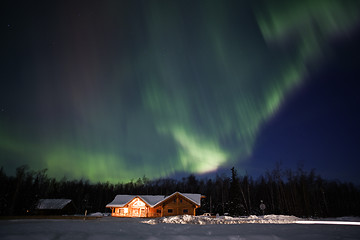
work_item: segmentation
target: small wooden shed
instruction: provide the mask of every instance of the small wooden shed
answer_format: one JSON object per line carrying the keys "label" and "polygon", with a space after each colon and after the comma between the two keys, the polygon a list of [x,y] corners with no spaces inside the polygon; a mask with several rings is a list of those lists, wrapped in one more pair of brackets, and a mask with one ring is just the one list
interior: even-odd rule
{"label": "small wooden shed", "polygon": [[76,210],[76,208],[72,200],[70,199],[40,199],[35,209],[36,214],[41,215],[70,215],[75,214]]}
{"label": "small wooden shed", "polygon": [[112,216],[117,217],[161,217],[165,216],[186,215],[196,215],[196,209],[201,206],[201,194],[192,194],[176,192],[168,196],[160,195],[117,195],[114,200],[110,203],[105,206],[112,210]]}

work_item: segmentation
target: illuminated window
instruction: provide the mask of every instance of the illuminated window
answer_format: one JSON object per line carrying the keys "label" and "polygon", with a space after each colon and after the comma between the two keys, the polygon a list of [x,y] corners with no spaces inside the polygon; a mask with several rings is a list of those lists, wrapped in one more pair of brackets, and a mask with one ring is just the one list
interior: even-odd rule
{"label": "illuminated window", "polygon": [[183,213],[188,213],[188,209],[183,209]]}
{"label": "illuminated window", "polygon": [[168,213],[173,213],[173,209],[168,209]]}

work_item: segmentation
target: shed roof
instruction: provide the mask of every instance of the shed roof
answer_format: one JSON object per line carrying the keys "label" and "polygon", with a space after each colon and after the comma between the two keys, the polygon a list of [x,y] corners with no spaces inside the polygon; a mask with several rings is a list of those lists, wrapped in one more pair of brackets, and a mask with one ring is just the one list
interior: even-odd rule
{"label": "shed roof", "polygon": [[40,199],[36,208],[37,209],[41,209],[43,210],[48,209],[62,209],[72,201],[71,199]]}

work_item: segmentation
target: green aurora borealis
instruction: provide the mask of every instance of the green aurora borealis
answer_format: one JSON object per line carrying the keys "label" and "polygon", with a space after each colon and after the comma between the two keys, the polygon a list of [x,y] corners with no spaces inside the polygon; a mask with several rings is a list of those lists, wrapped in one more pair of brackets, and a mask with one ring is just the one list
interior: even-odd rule
{"label": "green aurora borealis", "polygon": [[[21,62],[15,77],[5,77],[11,84],[6,87],[4,111],[0,112],[0,149],[1,165],[16,166],[27,162],[33,169],[48,168],[49,175],[57,177],[86,178],[92,181],[124,181],[145,175],[149,178],[168,176],[177,172],[205,173],[246,160],[250,156],[262,126],[273,117],[289,95],[302,84],[309,70],[308,66],[321,65],[322,60],[330,56],[332,41],[348,35],[359,23],[359,2],[327,0],[309,1],[215,1],[117,1],[89,4],[77,10],[69,11],[70,6],[60,5],[47,9],[46,19],[23,20],[23,33],[29,42],[15,41],[10,48],[18,49],[9,62]],[[40,14],[41,9],[31,13],[26,13],[29,19]],[[16,31],[20,24],[9,30],[9,35]]]}

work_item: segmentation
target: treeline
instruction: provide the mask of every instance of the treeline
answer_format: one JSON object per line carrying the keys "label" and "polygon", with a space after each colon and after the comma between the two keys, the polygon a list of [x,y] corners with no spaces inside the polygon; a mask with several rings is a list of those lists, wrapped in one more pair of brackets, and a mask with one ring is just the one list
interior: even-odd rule
{"label": "treeline", "polygon": [[[312,171],[308,172],[301,169],[295,170],[281,170],[279,166],[254,180],[250,175],[238,176],[236,169],[232,168],[230,177],[224,176],[217,176],[212,179],[198,179],[193,175],[177,180],[167,178],[154,180],[150,180],[145,177],[126,183],[112,184],[108,183],[101,183],[93,184],[86,180],[69,180],[65,179],[57,180],[48,176],[46,170],[34,171],[25,166],[17,167],[15,176],[7,176],[1,167],[0,172],[0,215],[32,215],[39,199],[48,198],[65,198],[72,199],[77,209],[77,214],[84,214],[85,210],[89,212],[110,212],[105,207],[107,203],[111,202],[117,194],[145,195],[169,195],[177,191],[185,193],[199,193],[207,197],[202,200],[202,205],[197,213],[202,214],[206,212],[223,215],[228,213],[233,216],[271,214],[295,215],[301,217],[325,217],[350,216],[360,216],[360,188],[352,184],[326,180],[317,175]],[[259,208],[261,201],[266,205],[264,212]]]}

